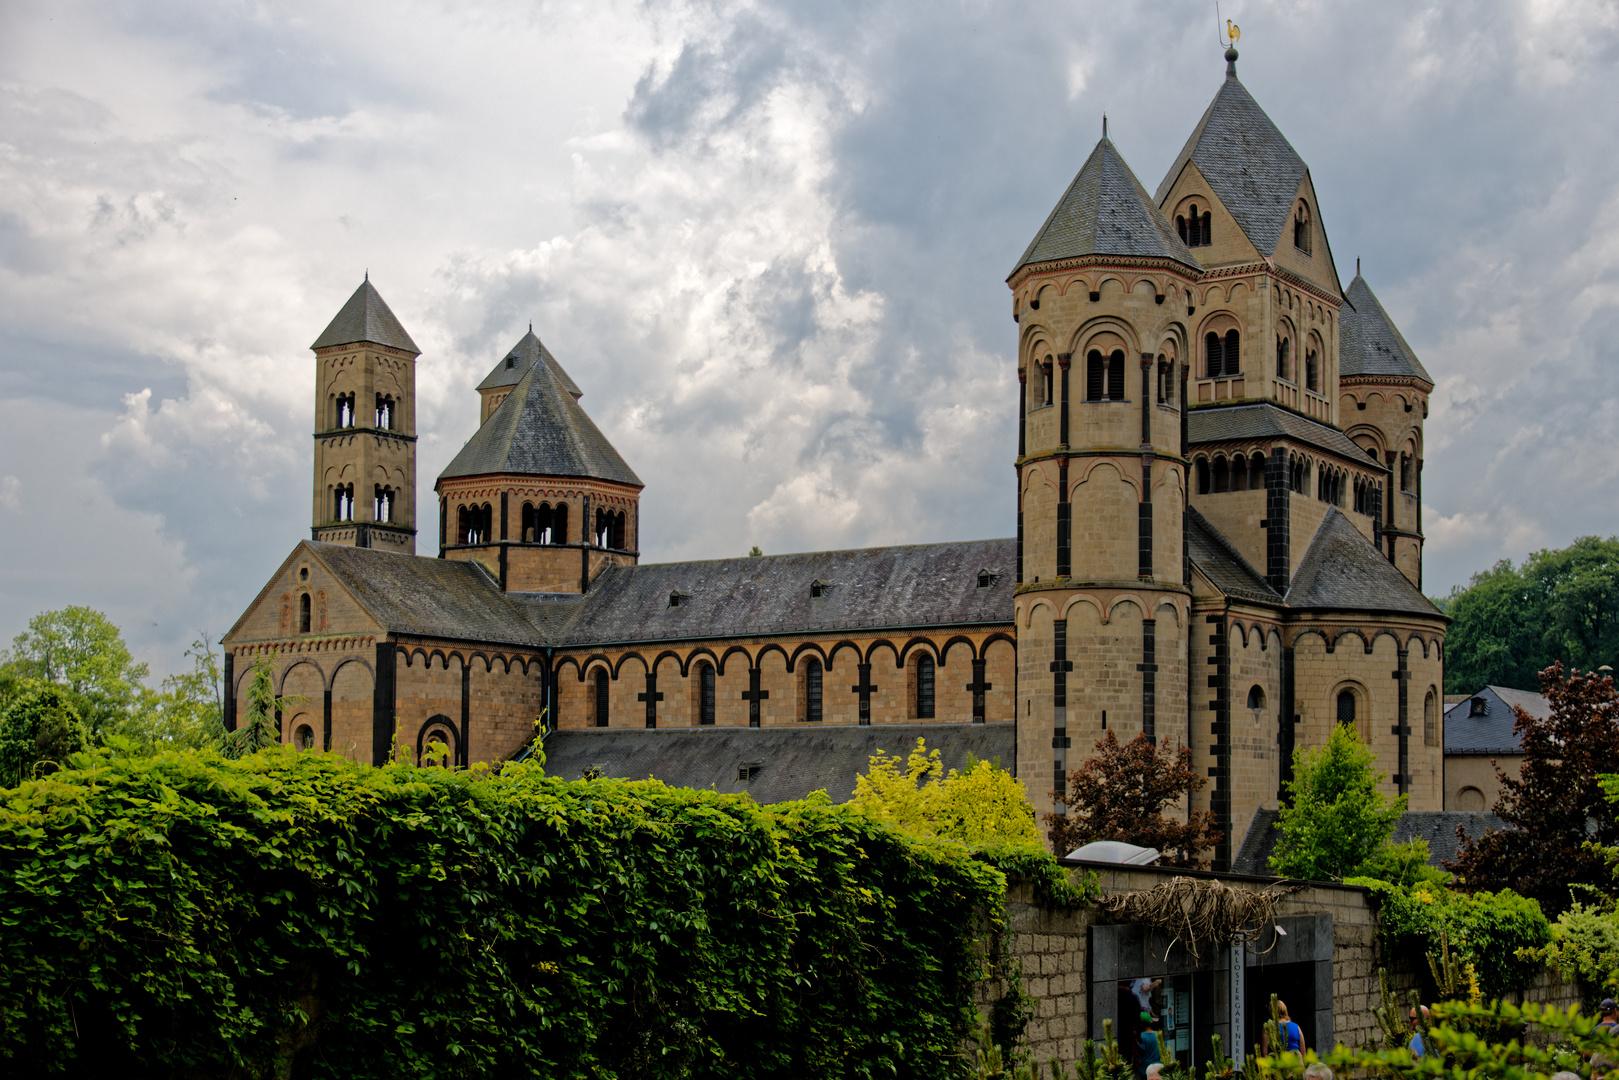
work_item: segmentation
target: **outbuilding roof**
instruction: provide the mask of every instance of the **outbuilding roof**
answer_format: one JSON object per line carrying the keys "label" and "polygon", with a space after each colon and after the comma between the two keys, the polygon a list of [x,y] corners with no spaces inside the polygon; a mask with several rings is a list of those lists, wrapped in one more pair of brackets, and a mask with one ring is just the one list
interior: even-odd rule
{"label": "outbuilding roof", "polygon": [[1442,613],[1335,507],[1330,507],[1299,564],[1285,598],[1291,608],[1410,614],[1443,618]]}
{"label": "outbuilding roof", "polygon": [[[1399,818],[1390,838],[1396,844],[1419,838],[1428,841],[1429,851],[1428,865],[1441,869],[1444,862],[1454,860],[1461,846],[1457,833],[1458,826],[1470,838],[1480,837],[1486,830],[1511,828],[1509,824],[1492,812],[1437,811],[1408,811]],[[1269,860],[1280,837],[1279,812],[1273,809],[1260,809],[1255,813],[1232,867],[1234,873],[1272,875]]]}
{"label": "outbuilding roof", "polygon": [[[1540,693],[1486,685],[1478,692],[1446,708],[1444,724],[1444,754],[1449,755],[1514,755],[1522,753],[1521,740],[1515,729],[1516,717],[1514,706],[1521,708],[1532,717],[1546,718],[1551,710],[1547,701]],[[1474,714],[1472,702],[1480,700],[1482,712]]]}
{"label": "outbuilding roof", "polygon": [[1157,190],[1154,201],[1161,206],[1189,162],[1207,179],[1217,198],[1261,254],[1270,255],[1276,250],[1291,215],[1293,203],[1308,170],[1302,159],[1233,73],[1229,73],[1203,116]]}
{"label": "outbuilding roof", "polygon": [[880,751],[903,756],[923,737],[929,751],[938,749],[946,769],[961,769],[969,755],[982,761],[999,759],[1003,768],[1014,768],[1017,726],[1012,723],[843,726],[804,723],[781,727],[729,727],[641,729],[564,729],[548,733],[543,743],[546,773],[573,780],[593,771],[605,777],[635,779],[652,777],[670,785],[749,794],[760,804],[796,800],[822,789],[838,803],[852,798],[856,775],[868,771],[870,757]]}
{"label": "outbuilding roof", "polygon": [[1107,137],[1100,140],[1021,258],[1013,274],[1028,264],[1097,255],[1169,258],[1198,271],[1198,262]]}
{"label": "outbuilding roof", "polygon": [[1358,273],[1345,294],[1348,302],[1340,311],[1340,376],[1346,378],[1379,376],[1416,379],[1432,387],[1433,381],[1414,352],[1362,277]]}
{"label": "outbuilding roof", "polygon": [[419,350],[367,276],[327,327],[309,348],[314,349],[363,342],[381,344],[419,355]]}
{"label": "outbuilding roof", "polygon": [[[608,643],[864,630],[894,627],[1011,624],[1017,543],[1012,538],[613,567],[599,574],[582,603],[570,604],[571,618],[558,631],[557,644]],[[670,596],[677,591],[684,595],[678,606],[670,606]],[[978,585],[986,573],[989,585]]]}
{"label": "outbuilding roof", "polygon": [[[1247,405],[1196,408],[1188,410],[1188,438],[1192,446],[1257,439],[1286,438],[1361,464],[1369,460],[1367,452],[1340,430],[1319,423],[1309,418],[1266,403]],[[1382,467],[1374,461],[1372,467]]]}
{"label": "outbuilding roof", "polygon": [[528,366],[510,393],[441,473],[439,479],[496,474],[577,477],[607,480],[641,487],[642,482],[577,402],[577,388],[557,364],[543,362],[544,348],[530,333],[513,351],[523,351]]}

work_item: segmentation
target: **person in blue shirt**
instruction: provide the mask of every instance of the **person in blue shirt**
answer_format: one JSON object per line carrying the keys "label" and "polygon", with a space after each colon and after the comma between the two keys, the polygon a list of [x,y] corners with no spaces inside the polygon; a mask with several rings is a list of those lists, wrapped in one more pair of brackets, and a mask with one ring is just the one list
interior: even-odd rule
{"label": "person in blue shirt", "polygon": [[1146,1080],[1149,1067],[1155,1064],[1161,1064],[1161,1058],[1157,1032],[1153,1026],[1153,1019],[1150,1012],[1144,1011],[1139,1016],[1144,1029],[1139,1033],[1135,1069],[1137,1077]]}
{"label": "person in blue shirt", "polygon": [[[1408,1012],[1408,1022],[1412,1030],[1412,1036],[1407,1048],[1412,1051],[1414,1057],[1419,1059],[1425,1056],[1426,1049],[1422,1034],[1418,1026],[1418,1015],[1415,1009]],[[1427,1011],[1425,1007],[1423,1011],[1425,1015]]]}
{"label": "person in blue shirt", "polygon": [[[1302,1056],[1305,1050],[1305,1040],[1300,1027],[1296,1022],[1291,1021],[1286,1003],[1277,1000],[1278,1021],[1282,1045],[1278,1048]],[[1268,1055],[1271,1051],[1268,1042],[1268,1030],[1264,1033],[1262,1052]]]}

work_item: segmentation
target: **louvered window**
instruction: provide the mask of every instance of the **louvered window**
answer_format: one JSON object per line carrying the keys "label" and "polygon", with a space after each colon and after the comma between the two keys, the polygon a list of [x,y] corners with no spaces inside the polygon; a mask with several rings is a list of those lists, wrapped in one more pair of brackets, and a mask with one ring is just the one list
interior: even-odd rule
{"label": "louvered window", "polygon": [[811,657],[806,663],[805,682],[805,720],[812,723],[821,722],[823,703],[823,671],[820,659]]}

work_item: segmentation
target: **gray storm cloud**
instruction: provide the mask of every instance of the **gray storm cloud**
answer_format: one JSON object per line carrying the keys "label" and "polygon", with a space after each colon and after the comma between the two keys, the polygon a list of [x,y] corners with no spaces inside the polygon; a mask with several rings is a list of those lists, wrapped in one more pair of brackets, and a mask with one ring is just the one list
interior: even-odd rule
{"label": "gray storm cloud", "polygon": [[[646,482],[643,557],[654,560],[1011,534],[1015,334],[1003,278],[1100,133],[1100,117],[1150,190],[1215,92],[1224,66],[1203,5],[815,3],[407,5],[283,3],[231,8],[197,2],[162,5],[11,4],[0,13],[0,638],[42,608],[87,602],[108,610],[159,672],[171,668],[196,630],[224,631],[309,523],[311,342],[367,269],[420,346],[421,497],[476,424],[475,382],[532,322],[585,392],[582,403]],[[1436,378],[1425,474],[1428,592],[1441,592],[1496,559],[1616,528],[1614,334],[1619,316],[1619,150],[1604,119],[1619,56],[1619,23],[1609,3],[1422,5],[1382,1],[1355,5],[1242,3],[1242,79],[1310,165],[1341,274],[1361,256],[1366,276]]]}

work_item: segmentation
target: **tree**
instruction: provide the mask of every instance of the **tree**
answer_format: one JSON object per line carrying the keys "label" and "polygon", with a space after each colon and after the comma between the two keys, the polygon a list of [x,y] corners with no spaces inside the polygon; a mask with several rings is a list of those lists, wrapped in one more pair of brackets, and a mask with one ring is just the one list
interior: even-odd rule
{"label": "tree", "polygon": [[139,705],[148,666],[134,661],[119,630],[104,614],[87,607],[75,606],[37,614],[14,640],[7,664],[14,674],[55,683],[69,689],[78,700],[77,707],[93,736],[98,736],[129,715]]}
{"label": "tree", "polygon": [[260,657],[253,666],[246,694],[245,722],[239,729],[223,734],[221,749],[226,757],[234,759],[280,743],[279,716],[281,712],[303,702],[301,696],[277,696],[274,691],[274,655]]}
{"label": "tree", "polygon": [[223,737],[221,671],[209,637],[203,633],[184,654],[192,661],[192,670],[166,677],[159,691],[144,690],[137,709],[117,728],[119,734],[129,739],[138,752],[150,754],[170,749],[190,749],[219,745]]}
{"label": "tree", "polygon": [[1582,536],[1567,548],[1542,550],[1529,555],[1517,569],[1507,559],[1472,577],[1467,587],[1454,589],[1443,605],[1454,620],[1446,640],[1446,690],[1450,693],[1471,693],[1488,684],[1526,688],[1537,684],[1538,673],[1555,662],[1586,670],[1619,663],[1619,537],[1600,538]]}
{"label": "tree", "polygon": [[886,821],[911,835],[943,837],[976,846],[998,843],[1039,843],[1034,814],[1020,783],[995,763],[969,758],[963,769],[945,772],[938,749],[929,753],[920,737],[906,760],[880,752],[870,757],[867,774],[857,775],[853,803],[871,816]]}
{"label": "tree", "polygon": [[1511,889],[1538,900],[1549,915],[1557,915],[1571,906],[1571,885],[1588,885],[1615,896],[1615,882],[1598,848],[1619,844],[1619,811],[1604,795],[1600,775],[1619,764],[1619,694],[1611,677],[1577,671],[1566,674],[1560,662],[1540,673],[1540,687],[1549,704],[1549,715],[1542,720],[1517,709],[1515,727],[1525,759],[1516,778],[1496,769],[1502,788],[1494,811],[1512,827],[1465,839],[1454,862],[1445,864],[1468,889]]}
{"label": "tree", "polygon": [[1383,850],[1407,804],[1408,795],[1391,799],[1379,792],[1374,753],[1359,740],[1351,724],[1335,724],[1326,745],[1315,752],[1294,751],[1293,779],[1287,784],[1289,799],[1279,812],[1280,837],[1269,862],[1277,875],[1310,880],[1338,880],[1355,873]]}
{"label": "tree", "polygon": [[88,741],[83,723],[70,697],[61,687],[39,680],[21,680],[0,714],[0,787],[12,787],[56,766],[74,752],[84,749]]}
{"label": "tree", "polygon": [[1201,789],[1208,781],[1192,768],[1190,747],[1157,746],[1143,734],[1121,746],[1111,730],[1094,745],[1098,755],[1084,761],[1068,775],[1067,814],[1048,813],[1045,817],[1053,850],[1060,855],[1092,841],[1113,840],[1159,849],[1166,865],[1197,867],[1199,853],[1221,840],[1211,811],[1190,809],[1185,822],[1165,816],[1162,810]]}

